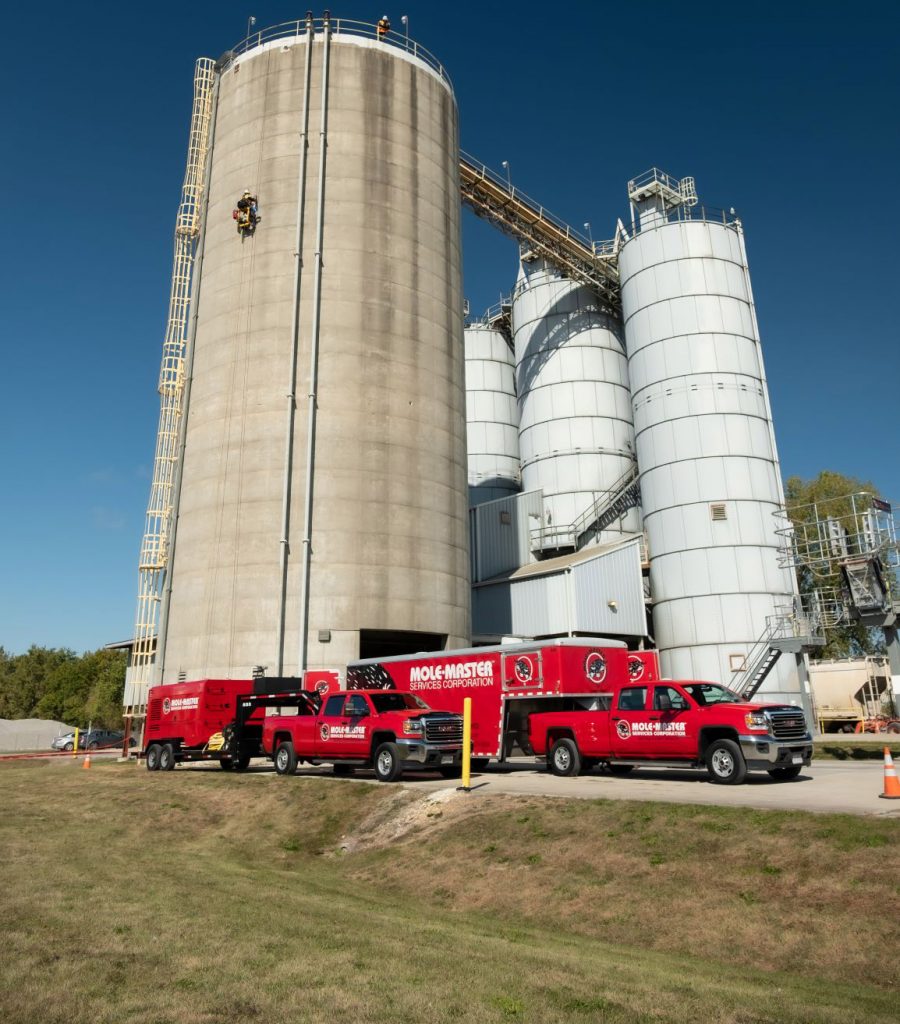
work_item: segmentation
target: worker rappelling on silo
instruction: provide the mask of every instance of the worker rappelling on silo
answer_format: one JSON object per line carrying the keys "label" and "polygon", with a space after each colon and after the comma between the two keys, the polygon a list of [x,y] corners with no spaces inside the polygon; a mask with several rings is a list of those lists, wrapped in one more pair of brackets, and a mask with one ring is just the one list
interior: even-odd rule
{"label": "worker rappelling on silo", "polygon": [[252,235],[261,218],[258,212],[257,197],[246,189],[238,201],[232,217],[236,220],[238,232],[243,236]]}

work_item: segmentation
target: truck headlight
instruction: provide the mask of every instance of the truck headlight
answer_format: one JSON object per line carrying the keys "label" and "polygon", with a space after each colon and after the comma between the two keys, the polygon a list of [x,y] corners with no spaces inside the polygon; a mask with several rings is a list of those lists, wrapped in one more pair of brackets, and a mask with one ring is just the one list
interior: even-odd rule
{"label": "truck headlight", "polygon": [[754,730],[763,730],[768,731],[768,721],[764,712],[756,712],[748,712],[745,717],[746,728]]}
{"label": "truck headlight", "polygon": [[403,733],[409,735],[422,736],[424,733],[424,726],[422,722],[408,719],[403,722]]}

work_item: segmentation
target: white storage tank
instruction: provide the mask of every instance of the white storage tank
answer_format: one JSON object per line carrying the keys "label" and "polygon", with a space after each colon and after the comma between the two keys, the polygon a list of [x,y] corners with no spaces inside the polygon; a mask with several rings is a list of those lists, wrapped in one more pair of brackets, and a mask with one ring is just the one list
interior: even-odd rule
{"label": "white storage tank", "polygon": [[[634,466],[634,437],[626,355],[621,323],[591,287],[573,281],[540,259],[522,260],[512,304],[512,316],[520,422],[519,437],[523,491],[542,490],[544,498],[541,549],[546,553],[574,547],[578,536],[572,525],[610,497]],[[597,536],[601,541],[640,529],[638,510],[632,509]]]}
{"label": "white storage tank", "polygon": [[[649,545],[654,631],[665,675],[729,682],[777,609],[791,604],[797,587],[792,572],[779,568],[774,513],[784,500],[741,226],[734,216],[696,206],[692,188],[655,170],[630,183],[629,192],[635,214],[633,235],[624,245],[619,256],[625,336],[632,393],[644,523]],[[800,688],[795,657],[784,654],[764,683],[760,697],[797,700]]]}
{"label": "white storage tank", "polygon": [[473,506],[517,493],[520,488],[518,425],[519,420],[515,389],[515,361],[509,331],[508,308],[488,311],[482,319],[467,324],[465,333],[466,412],[469,505]]}

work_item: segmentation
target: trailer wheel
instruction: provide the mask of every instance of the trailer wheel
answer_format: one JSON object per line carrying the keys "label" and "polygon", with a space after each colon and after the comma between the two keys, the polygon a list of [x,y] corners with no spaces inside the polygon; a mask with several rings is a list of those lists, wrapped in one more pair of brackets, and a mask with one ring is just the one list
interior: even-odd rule
{"label": "trailer wheel", "polygon": [[219,760],[219,764],[221,769],[227,771],[231,771],[234,766],[232,759],[229,757],[221,757]]}
{"label": "trailer wheel", "polygon": [[293,775],[297,766],[297,760],[292,741],[288,740],[279,744],[275,751],[274,762],[276,773],[283,775]]}
{"label": "trailer wheel", "polygon": [[624,764],[610,764],[607,766],[610,773],[615,776],[627,776],[633,771],[635,766]]}
{"label": "trailer wheel", "polygon": [[146,753],[146,767],[148,771],[155,771],[159,769],[160,765],[160,746],[154,743],[149,746]]}
{"label": "trailer wheel", "polygon": [[170,771],[175,769],[175,759],[174,750],[172,744],[166,743],[160,749],[158,766],[160,771]]}
{"label": "trailer wheel", "polygon": [[731,785],[741,784],[746,779],[747,769],[746,764],[738,744],[732,740],[723,738],[713,741],[706,750],[705,759],[708,772],[711,781],[716,784]]}
{"label": "trailer wheel", "polygon": [[402,763],[398,746],[392,742],[387,742],[380,745],[375,752],[374,765],[377,781],[388,783],[399,779],[402,774]]}
{"label": "trailer wheel", "polygon": [[773,780],[780,781],[788,781],[797,778],[802,770],[802,766],[783,766],[768,771],[768,773]]}
{"label": "trailer wheel", "polygon": [[581,760],[577,745],[571,738],[561,738],[555,742],[550,752],[549,763],[552,774],[563,777],[573,777],[579,775],[581,764]]}

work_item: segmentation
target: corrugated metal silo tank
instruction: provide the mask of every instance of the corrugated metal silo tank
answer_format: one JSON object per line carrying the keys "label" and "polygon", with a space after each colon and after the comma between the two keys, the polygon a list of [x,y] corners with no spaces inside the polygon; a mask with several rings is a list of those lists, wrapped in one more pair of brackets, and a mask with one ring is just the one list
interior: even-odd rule
{"label": "corrugated metal silo tank", "polygon": [[[632,392],[644,522],[649,544],[654,631],[666,676],[705,679],[728,683],[778,607],[790,605],[796,585],[791,572],[779,568],[773,511],[784,501],[766,384],[740,224],[731,216],[682,201],[677,182],[655,170],[630,184],[631,199],[638,217],[633,235],[619,255],[626,343]],[[795,657],[784,654],[761,689],[761,696],[798,700],[800,688]]]}
{"label": "corrugated metal silo tank", "polygon": [[507,327],[499,324],[487,314],[483,321],[467,325],[465,331],[466,404],[468,464],[469,504],[473,506],[517,493],[520,487],[518,428],[519,420],[515,389],[515,360]]}
{"label": "corrugated metal silo tank", "polygon": [[[320,21],[312,45],[301,22],[294,34],[268,30],[220,72],[190,397],[163,671],[164,681],[200,676],[245,677],[257,663],[290,675],[303,666],[339,668],[370,652],[467,644],[470,630],[457,108],[450,83],[439,63],[417,47],[378,42],[372,29],[337,29],[327,42]],[[262,221],[250,238],[237,236],[231,210],[245,187],[257,193]],[[310,449],[311,360],[318,325],[316,417]],[[296,415],[289,440],[289,397],[296,388]],[[302,222],[300,273],[295,279],[298,221]],[[305,526],[308,494],[313,498],[308,545]],[[301,160],[306,110],[307,160]],[[316,275],[321,221],[321,273]],[[297,369],[291,372],[295,332]],[[306,486],[313,454],[312,491]]]}
{"label": "corrugated metal silo tank", "polygon": [[[621,324],[617,316],[606,309],[596,291],[569,279],[539,259],[521,262],[512,308],[520,423],[520,446],[523,491],[543,490],[544,512],[539,548],[546,554],[557,554],[578,544],[579,526],[587,527],[591,508],[600,508],[634,466],[635,449],[627,364]],[[602,530],[595,539],[606,540],[641,530],[639,512],[633,508]]]}

